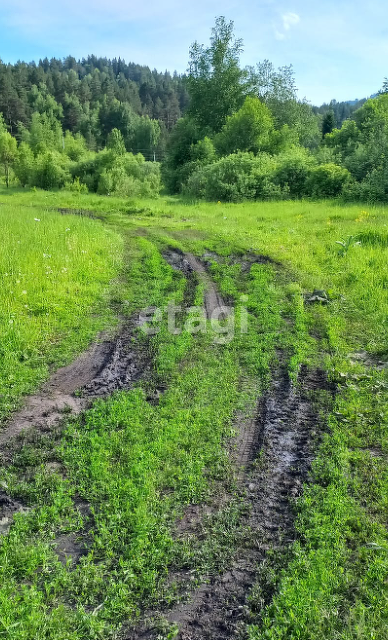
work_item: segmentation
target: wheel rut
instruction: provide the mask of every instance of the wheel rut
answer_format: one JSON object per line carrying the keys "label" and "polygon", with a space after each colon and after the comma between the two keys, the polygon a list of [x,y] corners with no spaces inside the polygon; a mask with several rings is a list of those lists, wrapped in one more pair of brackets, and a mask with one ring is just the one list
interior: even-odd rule
{"label": "wheel rut", "polygon": [[[290,381],[281,356],[281,363],[275,372],[268,392],[258,401],[255,413],[249,417],[237,416],[235,445],[231,454],[239,487],[244,494],[246,509],[240,526],[247,532],[227,568],[221,575],[207,575],[201,586],[192,592],[189,601],[179,603],[166,610],[152,612],[156,617],[162,615],[170,625],[175,625],[180,630],[174,637],[184,640],[227,640],[239,637],[245,623],[249,622],[248,596],[260,573],[260,568],[271,550],[287,550],[295,539],[293,501],[300,496],[312,462],[315,441],[324,427],[324,420],[313,398],[321,394],[330,397],[330,387],[323,370],[302,368],[296,383]],[[39,393],[27,399],[24,408],[13,416],[0,434],[0,448],[4,450],[24,431],[34,428],[44,432],[59,424],[66,413],[77,416],[97,398],[107,397],[117,390],[129,389],[153,367],[146,347],[139,345],[135,335],[136,321],[130,320],[113,339],[101,339],[69,366],[57,371]],[[188,294],[191,298],[195,278],[204,284],[204,305],[208,320],[217,308],[226,306],[208,272],[205,263],[193,255],[170,249],[164,253],[165,260],[174,268],[181,271],[188,281]],[[149,617],[121,636],[127,640],[160,638],[160,633]],[[0,494],[0,525],[3,517],[4,533],[8,528],[13,513],[24,508],[5,494]],[[65,551],[70,543],[66,540]]]}
{"label": "wheel rut", "polygon": [[[133,385],[151,369],[151,360],[146,346],[139,342],[135,335],[135,325],[132,321],[122,327],[114,338],[95,342],[71,364],[57,370],[39,392],[26,398],[23,408],[13,415],[0,433],[0,453],[3,464],[12,459],[14,452],[22,446],[24,436],[35,438],[47,432],[52,432],[59,429],[62,422],[66,417],[77,416],[90,407],[93,402],[99,398],[106,398],[116,391],[131,389]],[[0,493],[0,537],[8,532],[12,524],[14,515],[28,510],[24,505],[14,500],[5,492]]]}
{"label": "wheel rut", "polygon": [[207,272],[206,264],[191,253],[184,253],[177,249],[170,248],[163,253],[164,258],[173,268],[182,272],[187,279],[191,279],[194,273],[204,287],[204,306],[207,319],[211,319],[215,311],[222,309],[224,310],[224,315],[228,313],[227,305],[220,294],[215,284]]}
{"label": "wheel rut", "polygon": [[87,408],[97,398],[110,396],[114,391],[128,389],[143,375],[150,363],[146,348],[141,346],[135,336],[135,323],[131,321],[128,325],[124,325],[114,339],[101,339],[94,343],[71,364],[56,371],[38,393],[28,397],[23,408],[12,416],[0,434],[0,448],[8,444],[22,433],[32,428],[42,431],[50,430],[62,420],[65,415],[78,415]]}
{"label": "wheel rut", "polygon": [[[189,601],[177,604],[172,609],[159,612],[170,625],[175,625],[180,630],[175,637],[180,640],[223,640],[239,638],[245,624],[249,622],[248,596],[260,573],[260,566],[265,562],[268,552],[272,550],[286,551],[295,540],[294,517],[294,502],[302,493],[303,484],[307,479],[313,457],[314,443],[324,428],[324,420],[313,398],[322,394],[330,398],[330,388],[324,372],[319,369],[302,368],[296,384],[291,383],[285,367],[280,366],[265,397],[258,402],[255,415],[250,418],[238,418],[236,426],[237,435],[232,455],[239,484],[244,491],[247,508],[242,524],[247,534],[226,571],[220,575],[209,575],[202,585],[192,593]],[[125,636],[126,640],[133,640],[142,638],[157,639],[159,631],[149,622],[141,625]]]}

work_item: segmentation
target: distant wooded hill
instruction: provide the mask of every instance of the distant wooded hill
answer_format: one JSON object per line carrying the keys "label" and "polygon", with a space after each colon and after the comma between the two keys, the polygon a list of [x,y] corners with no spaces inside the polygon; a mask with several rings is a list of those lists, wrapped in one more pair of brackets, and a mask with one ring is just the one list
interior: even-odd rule
{"label": "distant wooded hill", "polygon": [[334,113],[335,122],[335,126],[339,128],[341,127],[344,121],[351,117],[354,112],[358,109],[368,100],[365,98],[358,100],[359,99],[340,102],[333,100],[329,103],[325,103],[319,107],[312,107],[315,113],[324,115],[326,113],[330,111]]}
{"label": "distant wooded hill", "polygon": [[[168,72],[160,72],[135,63],[127,63],[120,58],[111,60],[91,55],[79,61],[70,56],[62,60],[54,58],[27,63],[5,64],[0,60],[0,110],[9,129],[17,135],[19,124],[30,127],[32,113],[35,111],[34,96],[30,94],[34,86],[41,89],[44,85],[47,90],[63,108],[63,127],[73,133],[82,132],[86,122],[102,104],[114,98],[120,102],[129,104],[136,114],[148,116],[163,123],[167,130],[171,130],[188,106],[189,97],[185,84],[186,76]],[[339,102],[335,100],[313,108],[315,113],[324,115],[327,111],[334,111],[336,126],[340,127],[366,100],[362,99]]]}
{"label": "distant wooded hill", "polygon": [[91,117],[102,104],[116,99],[120,102],[129,104],[136,114],[145,115],[163,122],[167,130],[171,129],[184,112],[188,102],[188,95],[184,82],[184,76],[167,72],[162,73],[134,63],[127,63],[119,58],[111,60],[91,56],[78,62],[73,56],[63,60],[47,58],[38,62],[9,64],[0,63],[0,110],[9,129],[16,134],[20,123],[26,127],[30,125],[32,113],[36,110],[35,97],[31,91],[34,86],[40,90],[44,87],[63,109],[63,120],[64,128],[74,133],[82,131],[82,122]]}

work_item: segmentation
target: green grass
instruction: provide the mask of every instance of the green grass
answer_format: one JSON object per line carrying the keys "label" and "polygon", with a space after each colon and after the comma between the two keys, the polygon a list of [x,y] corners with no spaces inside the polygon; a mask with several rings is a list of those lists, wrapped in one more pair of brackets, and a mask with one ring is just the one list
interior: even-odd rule
{"label": "green grass", "polygon": [[[27,444],[1,475],[11,494],[24,500],[32,511],[19,516],[1,545],[0,638],[84,640],[110,637],[123,621],[136,619],[141,605],[170,597],[164,586],[169,571],[183,568],[195,571],[198,578],[211,567],[223,543],[231,556],[239,519],[238,494],[233,495],[233,475],[225,445],[232,432],[235,409],[247,406],[265,388],[276,349],[286,352],[290,374],[295,377],[301,364],[324,367],[337,389],[333,409],[316,456],[309,484],[296,506],[298,540],[285,559],[275,558],[267,576],[273,597],[264,608],[259,583],[251,593],[252,623],[245,631],[250,640],[388,638],[387,590],[388,568],[388,370],[369,366],[370,362],[388,361],[388,273],[387,210],[328,202],[247,203],[239,205],[186,203],[172,198],[143,202],[67,194],[16,192],[0,194],[9,209],[1,208],[0,213],[19,211],[22,220],[43,218],[28,228],[29,236],[45,218],[75,229],[78,245],[89,227],[94,256],[102,271],[92,267],[82,297],[86,318],[113,269],[103,238],[118,248],[125,241],[127,263],[120,282],[110,288],[115,304],[128,310],[183,300],[184,280],[163,261],[159,252],[169,244],[193,253],[215,252],[226,259],[213,265],[212,274],[221,292],[239,307],[241,294],[247,294],[251,328],[246,336],[238,333],[229,345],[214,345],[211,334],[170,336],[164,325],[151,344],[155,365],[153,380],[96,405],[84,416],[63,426],[63,431]],[[174,528],[186,505],[209,500],[220,481],[231,491],[230,531],[225,521],[218,525],[216,541],[183,541],[174,537]],[[51,543],[66,532],[87,541],[87,552],[76,565],[60,563]],[[106,226],[86,218],[60,217],[53,211],[57,206],[98,211]],[[249,251],[268,256],[278,264],[255,265],[248,275],[240,269],[241,256]],[[168,388],[157,407],[146,401],[147,385],[164,383]],[[305,300],[315,289],[327,292],[328,304],[308,304]],[[55,321],[58,308],[51,306],[48,317],[58,331],[67,323]],[[369,365],[351,355],[364,350],[369,353]],[[50,471],[52,461],[60,462],[60,472]],[[86,515],[79,506],[86,501],[91,509]],[[200,302],[203,291],[198,285],[195,299]],[[21,379],[15,364],[14,378]]]}
{"label": "green grass", "polygon": [[21,395],[31,391],[46,378],[51,365],[58,366],[67,362],[86,345],[92,336],[110,320],[107,291],[111,280],[117,273],[122,261],[122,238],[99,222],[77,216],[63,216],[38,207],[32,210],[23,206],[8,204],[0,207],[0,235],[2,239],[2,251],[0,257],[1,288],[0,293],[0,352],[2,365],[0,375],[0,417],[4,416],[17,405]]}

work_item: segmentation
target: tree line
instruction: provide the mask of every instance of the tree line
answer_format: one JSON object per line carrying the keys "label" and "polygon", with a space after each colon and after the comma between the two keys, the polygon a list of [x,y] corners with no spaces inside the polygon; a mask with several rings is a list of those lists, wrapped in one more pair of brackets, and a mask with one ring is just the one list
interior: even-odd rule
{"label": "tree line", "polygon": [[388,80],[377,97],[355,103],[345,110],[343,103],[333,103],[320,112],[297,98],[292,66],[275,69],[268,60],[253,67],[242,68],[240,64],[242,42],[234,37],[233,23],[219,17],[213,29],[209,47],[194,43],[191,48],[187,82],[190,100],[187,110],[171,132],[167,147],[167,156],[162,168],[163,182],[171,192],[180,192],[191,197],[211,200],[238,201],[244,199],[281,199],[310,197],[319,198],[334,197],[375,202],[388,202]]}
{"label": "tree line", "polygon": [[350,104],[333,102],[318,109],[298,98],[292,66],[276,68],[267,60],[250,67],[241,67],[242,40],[236,39],[232,23],[221,17],[216,20],[208,47],[195,42],[190,49],[189,65],[186,75],[161,73],[133,64],[91,56],[78,62],[74,58],[43,60],[38,63],[7,65],[0,63],[0,158],[6,184],[17,181],[22,185],[51,189],[62,188],[128,196],[156,196],[163,187],[171,193],[182,193],[190,197],[235,201],[248,198],[336,197],[385,201],[388,197],[388,96],[386,86],[375,98]]}
{"label": "tree line", "polygon": [[126,106],[127,110],[139,116],[147,116],[162,123],[167,131],[171,129],[186,109],[189,99],[184,76],[167,72],[163,73],[132,63],[128,64],[120,58],[111,60],[94,56],[78,61],[70,56],[63,60],[53,58],[41,60],[37,63],[18,62],[13,65],[0,62],[0,110],[9,131],[17,137],[20,132],[20,125],[29,128],[33,114],[36,110],[39,93],[49,96],[55,100],[59,109],[57,113],[64,129],[84,136],[89,147],[96,149],[106,144],[107,130],[111,124],[120,124],[116,102]]}

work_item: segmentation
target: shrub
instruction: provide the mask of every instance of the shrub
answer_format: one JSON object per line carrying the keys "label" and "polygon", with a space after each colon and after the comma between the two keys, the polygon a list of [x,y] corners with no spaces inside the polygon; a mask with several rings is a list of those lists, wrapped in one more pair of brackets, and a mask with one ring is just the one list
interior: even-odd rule
{"label": "shrub", "polygon": [[160,164],[153,162],[146,162],[144,157],[140,154],[123,153],[118,154],[115,149],[108,149],[96,154],[90,154],[73,168],[74,177],[78,177],[82,183],[86,185],[90,191],[96,191],[100,194],[114,194],[124,196],[136,196],[155,197],[160,193],[161,185]]}
{"label": "shrub", "polygon": [[294,147],[276,156],[276,163],[277,165],[274,177],[274,182],[280,186],[282,190],[286,190],[292,198],[300,198],[307,194],[307,182],[315,163],[313,156],[305,149],[301,147]]}
{"label": "shrub", "polygon": [[255,197],[255,187],[252,174],[252,162],[247,158],[242,157],[241,153],[234,156],[228,156],[213,165],[210,165],[207,171],[207,178],[206,197],[211,200],[218,200],[234,202],[244,199],[251,199]]}
{"label": "shrub", "polygon": [[70,181],[70,177],[69,162],[67,157],[55,151],[46,151],[46,152],[38,155],[35,163],[35,167],[32,178],[32,185],[47,190],[58,189],[64,187],[65,183]]}
{"label": "shrub", "polygon": [[315,197],[336,197],[341,194],[344,188],[351,180],[351,175],[347,169],[332,163],[327,163],[314,168],[311,172],[308,182],[307,187],[310,194]]}
{"label": "shrub", "polygon": [[255,184],[253,174],[254,158],[253,154],[245,153],[239,153],[227,156],[221,159],[217,162],[202,169],[206,177],[206,186],[205,197],[210,200],[220,200],[234,202],[244,199],[251,199],[255,197],[256,193]]}
{"label": "shrub", "polygon": [[191,175],[202,167],[212,163],[216,160],[216,154],[213,142],[207,136],[204,139],[191,143],[184,159],[183,163],[173,168],[172,163],[172,156],[168,157],[167,161],[163,166],[163,178],[166,185],[174,191],[182,191],[188,180]]}
{"label": "shrub", "polygon": [[274,172],[275,163],[273,158],[267,154],[262,154],[255,156],[251,153],[241,152],[224,157],[212,164],[197,170],[189,178],[185,191],[189,195],[196,198],[205,198],[209,200],[215,200],[235,202],[247,199],[282,197],[282,189],[273,183],[271,179]]}
{"label": "shrub", "polygon": [[113,189],[113,177],[111,171],[104,170],[101,174],[98,181],[97,193],[103,195],[110,195]]}
{"label": "shrub", "polygon": [[353,181],[346,184],[343,190],[343,195],[346,200],[351,201],[363,201],[372,204],[382,202],[388,202],[388,175],[386,170],[380,168],[372,170],[365,178],[362,182],[355,182]]}
{"label": "shrub", "polygon": [[79,178],[77,177],[71,182],[67,182],[65,185],[65,189],[70,192],[87,194],[88,192],[88,188],[86,184],[80,182]]}

